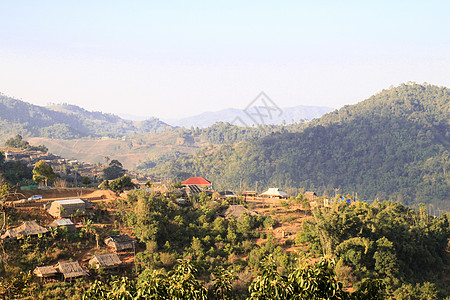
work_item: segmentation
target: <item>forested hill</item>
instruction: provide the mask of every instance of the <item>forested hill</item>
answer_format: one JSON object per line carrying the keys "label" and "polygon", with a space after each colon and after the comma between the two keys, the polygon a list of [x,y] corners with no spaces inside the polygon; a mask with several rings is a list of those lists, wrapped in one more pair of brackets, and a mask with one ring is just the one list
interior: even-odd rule
{"label": "forested hill", "polygon": [[429,85],[404,84],[398,87],[385,90],[358,104],[344,107],[313,121],[303,131],[295,133],[276,133],[260,139],[244,142],[238,147],[224,146],[218,151],[203,150],[193,156],[185,156],[160,167],[160,171],[169,172],[181,178],[189,175],[204,176],[213,182],[217,188],[237,188],[242,185],[254,189],[257,183],[259,189],[270,187],[297,187],[315,191],[320,194],[334,195],[336,187],[342,194],[357,193],[359,199],[386,199],[397,200],[409,205],[420,202],[436,203],[440,208],[450,209],[449,143],[449,112],[450,90],[446,88]]}
{"label": "forested hill", "polygon": [[0,94],[0,140],[19,134],[26,136],[45,137],[52,138],[69,139],[85,137],[118,137],[133,133],[149,133],[160,132],[171,129],[171,126],[157,119],[150,119],[145,121],[137,122],[122,119],[115,115],[98,112],[91,112],[77,106],[65,104],[43,107],[35,105]]}

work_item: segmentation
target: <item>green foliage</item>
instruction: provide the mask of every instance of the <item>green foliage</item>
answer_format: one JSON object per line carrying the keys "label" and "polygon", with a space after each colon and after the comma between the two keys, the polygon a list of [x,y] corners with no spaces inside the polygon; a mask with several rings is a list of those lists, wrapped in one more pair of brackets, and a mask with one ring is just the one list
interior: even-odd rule
{"label": "green foliage", "polygon": [[4,135],[19,134],[30,136],[39,136],[60,139],[71,139],[85,137],[120,137],[137,133],[149,133],[162,132],[173,129],[171,126],[155,118],[139,122],[135,122],[122,119],[115,115],[98,112],[91,112],[74,105],[65,104],[51,105],[47,107],[42,107],[34,105],[0,94],[0,126]]}
{"label": "green foliage", "polygon": [[356,105],[346,106],[339,110],[328,114],[310,124],[299,132],[280,132],[242,143],[237,147],[222,145],[214,151],[204,149],[191,156],[182,156],[164,164],[158,166],[155,173],[176,176],[183,174],[195,174],[209,178],[220,188],[237,188],[244,184],[251,187],[258,183],[259,187],[277,186],[281,188],[296,186],[332,195],[335,188],[340,188],[343,193],[357,192],[360,199],[369,199],[398,200],[408,205],[424,202],[437,204],[442,209],[450,209],[447,199],[450,199],[449,172],[449,132],[448,117],[450,90],[430,85],[407,84],[380,93]]}
{"label": "green foliage", "polygon": [[91,184],[92,183],[91,179],[87,176],[84,176],[82,179],[81,183],[84,185],[86,185],[86,186]]}
{"label": "green foliage", "polygon": [[34,168],[33,171],[33,180],[37,183],[42,182],[40,181],[44,180],[46,185],[48,184],[52,184],[55,179],[55,174],[51,166],[52,165],[47,164],[44,160],[40,160],[40,161],[36,163]]}
{"label": "green foliage", "polygon": [[104,180],[99,186],[100,189],[105,190],[106,190],[110,188],[109,184],[109,180]]}
{"label": "green foliage", "polygon": [[135,186],[132,182],[131,178],[127,175],[122,176],[113,180],[109,181],[109,189],[118,194],[122,192],[126,189],[130,189],[135,187]]}
{"label": "green foliage", "polygon": [[126,171],[127,170],[123,169],[123,165],[117,160],[111,160],[108,167],[103,170],[103,177],[107,180],[117,179],[118,178],[124,176],[124,175]]}
{"label": "green foliage", "polygon": [[394,292],[396,299],[401,300],[410,300],[414,299],[427,300],[434,300],[439,299],[439,294],[436,288],[435,284],[429,282],[425,282],[422,284],[417,283],[416,285],[408,284],[404,284]]}
{"label": "green foliage", "polygon": [[214,293],[217,299],[233,299],[232,294],[233,291],[232,286],[232,282],[237,279],[237,276],[233,275],[233,273],[225,269],[221,266],[215,268],[213,272],[214,278]]}
{"label": "green foliage", "polygon": [[321,250],[326,254],[339,258],[342,265],[350,267],[354,272],[358,280],[365,278],[382,278],[390,290],[398,288],[402,283],[418,282],[434,278],[438,283],[440,274],[436,274],[436,270],[442,270],[445,251],[450,234],[448,215],[444,215],[440,218],[430,218],[426,212],[421,211],[417,212],[409,209],[400,204],[388,201],[370,205],[359,202],[349,205],[342,203],[335,203],[332,209],[328,211],[324,208],[314,210],[313,219],[303,224],[303,230],[298,239],[302,242],[309,242],[312,248]]}
{"label": "green foliage", "polygon": [[48,152],[48,148],[44,145],[40,145],[36,147],[35,146],[31,146],[28,141],[24,140],[23,139],[21,135],[17,134],[16,136],[9,139],[5,142],[5,146],[7,147],[16,148],[24,150],[36,150],[44,152]]}
{"label": "green foliage", "polygon": [[249,289],[251,294],[249,299],[343,299],[384,299],[384,291],[385,287],[379,281],[366,281],[353,295],[343,290],[342,283],[338,282],[335,275],[333,262],[322,259],[312,265],[304,263],[296,268],[286,276],[280,274],[277,270],[277,265],[270,255],[262,262],[262,270],[258,276],[254,279]]}
{"label": "green foliage", "polygon": [[11,161],[5,162],[4,154],[0,151],[0,176],[4,178],[9,184],[14,185],[18,184],[25,181],[32,179],[32,170],[28,167],[26,163],[21,161]]}

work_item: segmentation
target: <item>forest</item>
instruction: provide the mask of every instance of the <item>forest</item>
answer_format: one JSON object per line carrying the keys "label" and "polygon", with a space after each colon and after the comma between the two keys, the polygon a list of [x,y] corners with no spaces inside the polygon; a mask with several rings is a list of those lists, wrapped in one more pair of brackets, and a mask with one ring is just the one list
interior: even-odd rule
{"label": "forest", "polygon": [[448,116],[450,99],[450,93],[447,88],[409,83],[383,91],[360,103],[330,113],[295,130],[281,130],[260,138],[250,139],[237,145],[224,143],[215,147],[203,148],[193,155],[185,155],[159,165],[152,172],[156,174],[169,174],[182,180],[190,176],[203,176],[214,182],[217,187],[238,189],[245,185],[253,190],[257,186],[261,189],[276,186],[282,188],[299,187],[332,197],[336,188],[342,194],[357,194],[359,199],[370,200],[378,199],[398,201],[410,206],[422,202],[432,204],[442,210],[450,210],[450,178],[448,172],[450,165],[449,155],[450,139]]}

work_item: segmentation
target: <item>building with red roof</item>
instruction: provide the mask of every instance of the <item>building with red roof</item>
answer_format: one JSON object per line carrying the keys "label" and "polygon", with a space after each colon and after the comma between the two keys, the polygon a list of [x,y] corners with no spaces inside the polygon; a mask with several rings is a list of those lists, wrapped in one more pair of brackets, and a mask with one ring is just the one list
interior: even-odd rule
{"label": "building with red roof", "polygon": [[192,177],[182,182],[182,185],[187,185],[185,186],[192,185],[193,185],[201,187],[208,187],[212,186],[212,183],[209,181],[201,177]]}

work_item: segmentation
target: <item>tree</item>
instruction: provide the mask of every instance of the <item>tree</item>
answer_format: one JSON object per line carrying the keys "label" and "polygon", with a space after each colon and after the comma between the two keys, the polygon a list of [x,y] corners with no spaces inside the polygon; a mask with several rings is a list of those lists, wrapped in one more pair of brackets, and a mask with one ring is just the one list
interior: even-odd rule
{"label": "tree", "polygon": [[109,188],[109,182],[108,180],[104,180],[99,186],[100,189],[104,190],[108,190]]}
{"label": "tree", "polygon": [[232,282],[237,279],[237,276],[233,275],[230,271],[226,270],[221,266],[215,268],[213,272],[215,281],[214,286],[214,294],[216,295],[217,299],[232,299]]}
{"label": "tree", "polygon": [[9,139],[5,142],[5,146],[7,147],[23,149],[27,149],[29,147],[29,143],[27,141],[23,140],[22,136],[18,134],[18,135]]}
{"label": "tree", "polygon": [[118,178],[123,176],[124,175],[126,170],[124,168],[123,170],[123,165],[117,160],[111,160],[108,167],[103,170],[104,177],[106,180],[110,180]]}
{"label": "tree", "polygon": [[170,273],[168,294],[170,299],[183,299],[206,300],[207,298],[207,290],[195,276],[198,271],[195,265],[191,261],[187,260],[178,260],[178,263]]}
{"label": "tree", "polygon": [[135,187],[131,179],[128,175],[125,175],[121,177],[113,180],[109,182],[109,189],[110,189],[117,194],[118,194],[124,191],[124,189],[129,189]]}
{"label": "tree", "polygon": [[37,162],[33,170],[33,180],[37,183],[41,182],[43,179],[45,182],[46,187],[48,183],[52,184],[55,179],[55,174],[51,166],[52,165],[47,164],[44,160],[39,160],[41,161]]}
{"label": "tree", "polygon": [[88,176],[84,176],[82,179],[82,184],[87,186],[88,185],[92,183],[92,182]]}
{"label": "tree", "polygon": [[277,270],[277,266],[271,254],[268,257],[263,260],[261,265],[262,269],[261,273],[255,278],[249,288],[250,295],[250,299],[279,299],[277,300],[285,299],[289,299],[290,296],[292,296],[292,292],[293,286],[288,282],[288,278],[279,274]]}
{"label": "tree", "polygon": [[48,148],[44,145],[35,146],[31,146],[28,141],[24,140],[21,135],[17,135],[14,137],[9,139],[5,142],[5,146],[8,147],[21,149],[32,150],[40,151],[44,152],[48,152]]}

